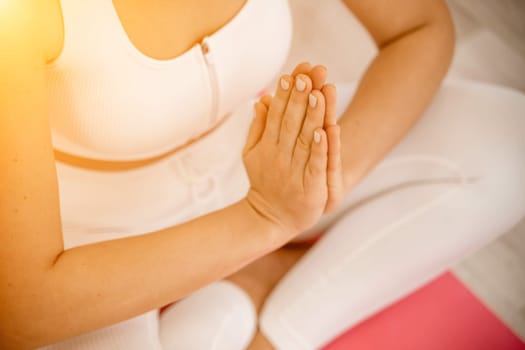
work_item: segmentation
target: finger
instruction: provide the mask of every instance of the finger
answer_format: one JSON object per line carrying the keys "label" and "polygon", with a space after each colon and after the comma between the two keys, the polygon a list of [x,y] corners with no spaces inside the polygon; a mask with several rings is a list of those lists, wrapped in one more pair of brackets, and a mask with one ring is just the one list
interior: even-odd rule
{"label": "finger", "polygon": [[312,81],[313,89],[320,90],[323,86],[325,84],[327,75],[327,71],[325,67],[320,65],[316,65],[316,66],[312,68],[308,74],[310,77]]}
{"label": "finger", "polygon": [[[304,167],[308,160],[309,153],[304,150],[308,150],[311,146],[313,139],[314,132],[316,129],[323,128],[325,109],[324,95],[320,91],[314,90],[310,95],[308,108],[304,122],[300,133],[296,141],[294,152],[294,158],[298,158],[296,162]],[[304,159],[298,159],[302,157]]]}
{"label": "finger", "polygon": [[283,115],[287,105],[294,83],[294,78],[285,74],[280,80],[275,95],[272,99],[268,112],[266,127],[264,132],[263,137],[267,138],[272,142],[277,143],[279,140],[279,136]]}
{"label": "finger", "polygon": [[327,175],[328,195],[328,201],[325,209],[325,213],[332,212],[337,209],[344,198],[344,185],[341,155],[340,126],[338,125],[332,125],[326,129],[328,145]]}
{"label": "finger", "polygon": [[327,139],[325,131],[322,129],[316,129],[314,133],[313,140],[311,146],[311,150],[307,165],[304,169],[304,186],[307,187],[320,183],[322,186],[326,186],[326,180],[327,158],[328,158],[327,151]]}
{"label": "finger", "polygon": [[269,110],[273,98],[272,97],[270,94],[265,94],[267,95],[262,96],[260,100],[266,107]]}
{"label": "finger", "polygon": [[292,155],[295,146],[296,140],[300,132],[307,109],[309,97],[311,91],[312,83],[310,79],[307,75],[301,74],[295,78],[295,84],[286,108],[282,122],[279,139],[279,143],[282,151],[287,154]]}
{"label": "finger", "polygon": [[311,71],[312,67],[310,63],[308,62],[302,62],[296,66],[292,73],[292,76],[295,77],[300,74],[307,74]]}
{"label": "finger", "polygon": [[244,154],[248,152],[258,143],[261,138],[265,128],[266,121],[267,109],[266,105],[261,102],[257,102],[254,106],[254,117],[251,124],[243,153]]}
{"label": "finger", "polygon": [[335,85],[331,84],[328,84],[323,86],[321,90],[325,98],[326,111],[325,114],[325,127],[332,125],[336,125],[337,121],[337,93]]}
{"label": "finger", "polygon": [[314,89],[321,89],[326,80],[326,67],[318,65],[312,68],[311,64],[307,62],[302,62],[304,63],[298,64],[292,73],[292,76],[295,77],[300,74],[308,75],[311,79],[313,84],[312,85]]}

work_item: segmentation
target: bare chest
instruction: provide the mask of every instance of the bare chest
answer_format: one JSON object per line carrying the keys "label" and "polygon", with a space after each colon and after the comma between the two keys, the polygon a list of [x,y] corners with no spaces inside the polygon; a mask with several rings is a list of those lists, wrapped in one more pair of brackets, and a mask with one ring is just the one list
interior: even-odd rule
{"label": "bare chest", "polygon": [[162,60],[177,57],[189,49],[207,35],[211,34],[229,22],[243,7],[248,0],[194,0],[190,1],[184,0],[113,0],[113,4],[123,27],[130,40],[138,50],[150,57]]}

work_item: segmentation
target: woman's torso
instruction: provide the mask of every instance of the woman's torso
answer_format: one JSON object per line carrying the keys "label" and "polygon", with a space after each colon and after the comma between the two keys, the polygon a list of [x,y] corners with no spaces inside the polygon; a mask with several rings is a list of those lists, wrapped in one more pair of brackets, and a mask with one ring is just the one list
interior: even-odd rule
{"label": "woman's torso", "polygon": [[57,150],[79,157],[110,161],[138,160],[158,156],[187,143],[217,125],[242,102],[255,96],[279,71],[287,55],[291,37],[291,21],[287,0],[251,0],[219,1],[214,0],[161,2],[93,0],[61,0],[60,7],[63,19],[63,48],[59,56],[48,65],[49,107],[54,146]]}
{"label": "woman's torso", "polygon": [[[250,100],[273,79],[286,59],[291,39],[291,19],[287,0],[217,1],[213,0],[157,2],[174,4],[181,3],[194,5],[182,14],[176,12],[177,7],[156,11],[124,6],[142,4],[154,6],[153,2],[134,0],[116,2],[116,8],[111,0],[62,0],[59,5],[64,19],[64,47],[56,59],[48,65],[49,111],[55,149],[82,160],[86,158],[91,162],[66,162],[57,157],[56,169],[59,182],[61,214],[65,246],[69,247],[159,230],[225,206],[244,195],[248,184],[240,159],[245,133],[251,118]],[[220,124],[203,138],[183,147],[188,141],[213,127],[214,122]],[[211,9],[203,13],[216,15],[214,22],[206,16],[200,17],[200,7],[210,3]],[[210,55],[207,63],[201,42],[207,35]],[[137,38],[143,27],[156,20],[160,25],[143,31],[144,38]],[[197,19],[201,18],[196,31],[181,32]],[[220,6],[223,2],[229,6],[222,11]],[[131,13],[141,13],[137,20]]]}

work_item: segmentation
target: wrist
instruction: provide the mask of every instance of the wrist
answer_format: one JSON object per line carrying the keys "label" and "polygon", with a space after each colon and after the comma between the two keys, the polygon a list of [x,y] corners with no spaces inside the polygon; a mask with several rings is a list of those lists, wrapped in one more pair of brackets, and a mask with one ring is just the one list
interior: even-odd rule
{"label": "wrist", "polygon": [[256,204],[257,201],[252,194],[249,194],[241,200],[245,213],[250,219],[250,221],[264,232],[268,234],[269,239],[276,248],[281,246],[288,242],[294,236],[293,232],[278,220],[269,215],[263,210],[259,209],[260,206]]}

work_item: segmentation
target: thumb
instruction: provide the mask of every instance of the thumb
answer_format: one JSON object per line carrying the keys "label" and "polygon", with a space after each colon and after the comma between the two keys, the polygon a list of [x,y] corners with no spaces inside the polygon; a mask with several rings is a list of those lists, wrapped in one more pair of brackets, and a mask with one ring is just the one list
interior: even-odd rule
{"label": "thumb", "polygon": [[266,123],[266,118],[268,110],[265,104],[261,102],[257,102],[254,106],[254,117],[251,124],[248,134],[245,146],[243,152],[244,155],[251,150],[258,143],[262,136]]}

